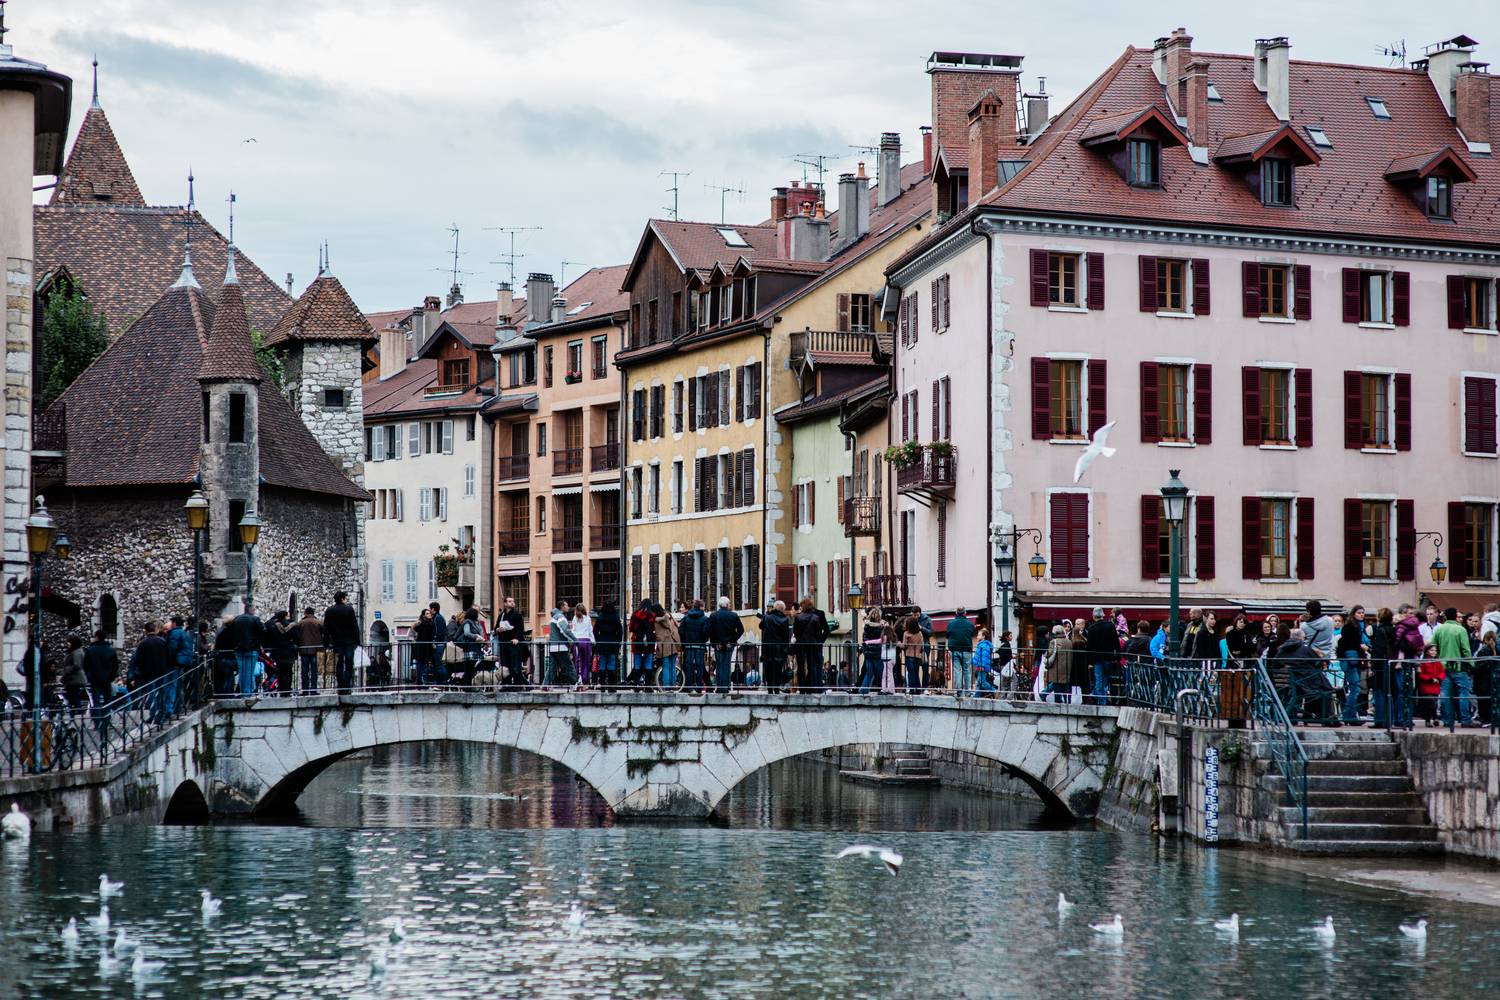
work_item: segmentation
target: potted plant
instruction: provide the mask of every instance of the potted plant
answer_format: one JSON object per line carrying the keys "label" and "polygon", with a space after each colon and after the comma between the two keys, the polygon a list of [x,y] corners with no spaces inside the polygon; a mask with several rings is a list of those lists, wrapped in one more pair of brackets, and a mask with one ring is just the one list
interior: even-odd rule
{"label": "potted plant", "polygon": [[582,374],[578,371],[568,371],[564,377],[565,384],[576,384],[582,381]]}
{"label": "potted plant", "polygon": [[459,566],[471,565],[473,561],[473,546],[463,544],[457,539],[452,539],[452,545],[444,543],[439,546],[433,560],[437,587],[456,588],[459,584]]}
{"label": "potted plant", "polygon": [[935,458],[944,459],[950,457],[953,453],[953,445],[947,441],[934,441],[928,446],[931,453]]}
{"label": "potted plant", "polygon": [[907,441],[899,444],[889,446],[884,454],[886,459],[894,468],[903,469],[914,465],[921,460],[921,444],[916,441]]}

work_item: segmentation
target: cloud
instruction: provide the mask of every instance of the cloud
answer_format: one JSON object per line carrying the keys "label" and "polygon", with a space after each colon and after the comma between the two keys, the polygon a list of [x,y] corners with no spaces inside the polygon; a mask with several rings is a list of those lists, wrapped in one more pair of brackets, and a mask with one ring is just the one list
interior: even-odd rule
{"label": "cloud", "polygon": [[666,138],[637,127],[596,108],[582,107],[547,109],[515,101],[498,109],[498,120],[502,122],[507,133],[534,155],[552,156],[573,152],[595,152],[623,162],[638,163],[654,162],[674,147]]}

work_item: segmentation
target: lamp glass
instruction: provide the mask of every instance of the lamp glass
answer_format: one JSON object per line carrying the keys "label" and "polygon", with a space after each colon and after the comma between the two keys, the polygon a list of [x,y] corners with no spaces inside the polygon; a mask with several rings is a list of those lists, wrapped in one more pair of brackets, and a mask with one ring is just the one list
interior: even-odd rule
{"label": "lamp glass", "polygon": [[1007,589],[1013,586],[1015,582],[1015,561],[1013,553],[1008,548],[1002,550],[1000,555],[995,560],[997,579],[1000,586]]}
{"label": "lamp glass", "polygon": [[1028,569],[1032,579],[1037,580],[1042,579],[1045,574],[1047,566],[1047,561],[1037,552],[1028,562]]}
{"label": "lamp glass", "polygon": [[71,543],[68,537],[65,533],[59,533],[56,537],[53,546],[53,550],[56,556],[61,560],[67,560],[71,552]]}
{"label": "lamp glass", "polygon": [[26,523],[28,546],[30,554],[35,557],[43,556],[52,546],[55,529],[55,525],[46,508],[42,496],[37,496],[35,503],[33,513]]}
{"label": "lamp glass", "polygon": [[862,609],[864,605],[864,595],[861,588],[858,584],[851,584],[847,594],[847,603],[850,608],[857,611]]}
{"label": "lamp glass", "polygon": [[238,526],[242,543],[247,546],[253,546],[257,544],[260,527],[260,523],[252,510],[247,510]]}
{"label": "lamp glass", "polygon": [[195,490],[183,507],[190,530],[199,531],[206,529],[209,515],[209,503],[200,490]]}
{"label": "lamp glass", "polygon": [[1447,575],[1447,565],[1439,558],[1435,558],[1429,568],[1431,577],[1434,583],[1439,584],[1443,583],[1446,579]]}
{"label": "lamp glass", "polygon": [[1188,493],[1188,489],[1179,478],[1179,470],[1170,470],[1170,477],[1168,481],[1160,490],[1163,500],[1163,510],[1166,520],[1173,524],[1181,524],[1185,517]]}

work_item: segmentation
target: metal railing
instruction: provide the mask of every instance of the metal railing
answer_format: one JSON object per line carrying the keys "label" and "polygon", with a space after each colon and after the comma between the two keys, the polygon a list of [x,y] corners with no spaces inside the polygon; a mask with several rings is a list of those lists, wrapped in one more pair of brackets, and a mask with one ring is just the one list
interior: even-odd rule
{"label": "metal railing", "polygon": [[878,535],[880,528],[880,498],[875,496],[856,496],[844,500],[843,517],[844,533],[846,537],[862,537]]}
{"label": "metal railing", "polygon": [[72,707],[59,695],[44,709],[39,726],[28,708],[13,707],[0,714],[0,775],[11,777],[40,773],[78,771],[102,766],[125,756],[209,700],[207,663],[202,663],[130,688],[106,703]]}
{"label": "metal railing", "polygon": [[952,490],[956,485],[957,448],[949,447],[942,453],[935,452],[931,444],[921,447],[921,455],[914,463],[896,469],[897,489],[902,493],[919,490]]}
{"label": "metal railing", "polygon": [[589,547],[591,551],[614,550],[620,547],[622,531],[621,526],[617,524],[598,524],[590,526]]}
{"label": "metal railing", "polygon": [[865,577],[862,588],[866,607],[905,607],[911,604],[908,576],[904,574],[886,574]]}
{"label": "metal railing", "polygon": [[1255,665],[1255,692],[1252,701],[1252,720],[1267,745],[1272,761],[1284,778],[1288,804],[1299,810],[1302,838],[1308,837],[1307,753],[1264,664],[1258,661],[1246,661]]}
{"label": "metal railing", "polygon": [[620,468],[620,446],[618,442],[608,442],[590,446],[590,471],[595,472],[614,470]]}
{"label": "metal railing", "polygon": [[498,481],[522,480],[529,478],[529,453],[524,453],[496,457],[495,464],[496,476]]}
{"label": "metal railing", "polygon": [[554,476],[575,475],[582,473],[583,463],[583,450],[581,446],[574,448],[555,449],[552,453],[553,467],[552,471]]}
{"label": "metal railing", "polygon": [[569,526],[557,527],[552,530],[552,552],[557,553],[581,552],[583,543],[583,527],[579,526]]}
{"label": "metal railing", "polygon": [[530,550],[530,541],[531,533],[525,529],[504,529],[496,532],[496,548],[497,556],[505,556],[528,555]]}

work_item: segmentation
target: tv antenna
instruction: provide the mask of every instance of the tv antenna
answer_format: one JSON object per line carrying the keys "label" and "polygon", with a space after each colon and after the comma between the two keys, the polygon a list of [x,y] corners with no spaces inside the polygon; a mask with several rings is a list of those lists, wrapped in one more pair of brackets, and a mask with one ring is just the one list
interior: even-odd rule
{"label": "tv antenna", "polygon": [[672,207],[664,210],[670,211],[672,220],[677,221],[679,217],[679,203],[680,179],[691,175],[692,171],[673,171],[666,170],[659,172],[659,176],[672,176],[672,186],[665,190],[672,194]]}
{"label": "tv antenna", "polygon": [[725,201],[727,194],[733,193],[742,196],[746,193],[742,187],[738,187],[719,185],[704,185],[705,189],[719,192],[721,206],[720,221],[721,225],[725,223]]}
{"label": "tv antenna", "polygon": [[228,207],[228,243],[234,245],[234,207],[237,200],[235,193],[231,189],[226,200]]}
{"label": "tv antenna", "polygon": [[567,266],[583,263],[578,261],[562,260],[560,264],[557,288],[560,290],[566,286],[565,274]]}
{"label": "tv antenna", "polygon": [[1386,46],[1380,46],[1375,49],[1378,53],[1387,57],[1393,67],[1404,67],[1407,62],[1407,49],[1405,40],[1401,39]]}
{"label": "tv antenna", "polygon": [[810,153],[797,153],[792,156],[793,162],[803,165],[803,183],[807,182],[809,169],[816,170],[818,176],[817,183],[821,189],[824,184],[824,175],[828,164],[843,158],[834,154]]}
{"label": "tv antenna", "polygon": [[537,226],[531,226],[509,227],[498,226],[494,227],[484,227],[486,231],[496,231],[509,236],[509,252],[500,254],[489,263],[503,263],[508,265],[509,273],[509,280],[513,288],[515,287],[516,262],[524,258],[525,254],[517,254],[515,247],[516,234],[529,231],[541,231],[543,227]]}

